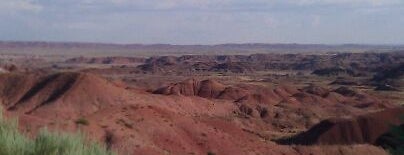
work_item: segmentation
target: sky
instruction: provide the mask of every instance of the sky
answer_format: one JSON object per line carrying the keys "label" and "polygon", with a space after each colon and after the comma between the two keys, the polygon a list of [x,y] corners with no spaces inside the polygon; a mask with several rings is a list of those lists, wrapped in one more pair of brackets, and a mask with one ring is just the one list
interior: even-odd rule
{"label": "sky", "polygon": [[404,44],[404,0],[0,0],[0,40],[13,41],[100,42],[109,43],[133,43],[154,44],[158,43],[179,44],[211,44],[234,43],[305,43],[338,44],[352,43],[365,44]]}

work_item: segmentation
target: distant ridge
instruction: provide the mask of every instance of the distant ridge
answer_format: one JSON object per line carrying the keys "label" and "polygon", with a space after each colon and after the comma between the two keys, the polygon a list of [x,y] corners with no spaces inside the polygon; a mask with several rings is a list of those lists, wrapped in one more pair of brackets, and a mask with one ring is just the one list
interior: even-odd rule
{"label": "distant ridge", "polygon": [[135,54],[148,56],[153,55],[197,54],[246,54],[259,53],[280,52],[282,53],[289,52],[362,52],[369,51],[380,52],[404,50],[404,45],[378,45],[356,44],[337,44],[333,45],[329,44],[313,44],[281,43],[268,44],[266,43],[252,43],[236,44],[232,43],[212,45],[184,45],[162,44],[126,44],[104,43],[67,42],[52,42],[30,41],[0,41],[0,53],[20,53],[41,54],[56,54],[62,52],[76,55],[79,54],[92,54],[115,55],[111,53],[122,55],[122,54],[126,55]]}
{"label": "distant ridge", "polygon": [[281,48],[300,47],[357,47],[361,48],[368,47],[399,47],[403,49],[404,45],[396,44],[357,44],[353,43],[343,44],[314,44],[292,43],[234,43],[212,44],[167,44],[163,43],[153,44],[131,43],[128,44],[124,43],[109,43],[87,42],[64,42],[42,41],[0,41],[0,46],[20,45],[21,46],[47,46],[51,47],[64,46],[70,45],[71,46],[104,46],[127,47],[137,47],[144,46],[142,47],[148,46],[152,47],[153,46],[158,47],[158,46],[162,47],[166,46],[181,47],[197,46],[210,47],[275,47]]}

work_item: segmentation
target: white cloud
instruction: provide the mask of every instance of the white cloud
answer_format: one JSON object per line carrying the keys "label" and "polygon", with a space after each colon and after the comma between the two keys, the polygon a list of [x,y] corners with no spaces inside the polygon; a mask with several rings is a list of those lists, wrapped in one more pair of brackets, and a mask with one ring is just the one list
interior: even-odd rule
{"label": "white cloud", "polygon": [[[379,8],[395,6],[404,6],[404,0],[247,0],[249,1],[241,0],[75,0],[80,4],[88,6],[92,6],[106,8],[113,6],[116,7],[125,7],[133,9],[158,10],[173,10],[180,9],[197,10],[201,9],[206,10],[213,10],[217,11],[224,10],[250,10],[254,11],[254,9],[263,10],[280,6],[286,9],[289,7],[291,8],[300,7],[313,7],[314,10],[319,6],[326,5],[338,7],[347,7],[355,9],[358,8]],[[63,1],[69,1],[67,0],[60,0]]]}
{"label": "white cloud", "polygon": [[120,6],[127,6],[129,5],[141,7],[149,9],[160,9],[164,10],[165,9],[186,8],[205,8],[211,6],[215,6],[223,4],[225,4],[237,1],[238,0],[219,0],[221,1],[215,0],[82,0],[80,3],[88,5],[94,5],[101,4],[106,5],[110,4]]}
{"label": "white cloud", "polygon": [[[269,11],[274,8],[282,8],[282,11],[292,11],[302,7],[303,9],[308,8],[312,10],[318,9],[325,5],[333,7],[346,7],[354,9],[361,8],[382,8],[394,6],[404,6],[404,0],[247,0],[174,0],[42,0],[44,1],[34,0],[40,2],[45,6],[49,4],[56,4],[55,6],[62,4],[68,4],[62,8],[69,7],[73,9],[82,9],[86,11],[97,10],[103,11],[104,13],[113,12],[137,11],[142,10],[152,11],[165,10],[176,11],[180,10],[201,11]],[[21,2],[31,2],[28,0],[15,0]],[[11,0],[5,0],[9,2],[14,2]]]}
{"label": "white cloud", "polygon": [[322,4],[327,4],[344,5],[364,5],[379,6],[390,5],[401,4],[404,2],[401,0],[286,0],[290,3],[293,3],[301,5],[305,5]]}
{"label": "white cloud", "polygon": [[[404,32],[400,25],[404,24],[403,14],[404,0],[0,0],[0,20],[4,21],[0,26],[0,39],[11,40],[52,40],[120,42],[127,43],[210,43],[233,42],[293,42],[326,43],[367,42],[398,42],[403,40]],[[388,35],[398,36],[396,40]]]}
{"label": "white cloud", "polygon": [[35,3],[31,0],[1,0],[0,5],[0,12],[10,12],[27,11],[36,12],[41,11],[43,7],[40,5]]}

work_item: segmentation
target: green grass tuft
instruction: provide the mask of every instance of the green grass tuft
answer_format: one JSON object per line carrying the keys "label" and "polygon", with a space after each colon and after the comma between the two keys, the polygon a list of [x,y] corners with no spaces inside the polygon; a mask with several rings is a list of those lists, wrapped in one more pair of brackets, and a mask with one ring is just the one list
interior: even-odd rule
{"label": "green grass tuft", "polygon": [[31,139],[26,137],[18,131],[18,124],[16,120],[4,120],[0,111],[0,155],[114,155],[114,153],[108,150],[103,146],[97,143],[85,140],[84,136],[80,134],[55,133],[49,132],[46,130],[42,130],[35,138]]}
{"label": "green grass tuft", "polygon": [[85,118],[80,118],[76,120],[75,123],[78,124],[85,125],[89,125],[88,119],[87,121]]}

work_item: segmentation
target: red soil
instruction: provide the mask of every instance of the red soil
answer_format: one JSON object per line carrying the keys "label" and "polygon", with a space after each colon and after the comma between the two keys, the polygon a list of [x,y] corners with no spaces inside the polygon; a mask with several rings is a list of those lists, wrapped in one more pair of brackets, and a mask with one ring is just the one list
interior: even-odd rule
{"label": "red soil", "polygon": [[[121,153],[138,154],[206,154],[210,152],[217,154],[294,154],[298,155],[309,154],[328,154],[332,155],[347,154],[386,154],[380,148],[365,145],[318,147],[299,147],[278,145],[267,138],[264,133],[279,127],[271,124],[289,125],[282,120],[287,120],[293,126],[301,126],[305,113],[299,112],[300,104],[281,102],[294,98],[293,95],[302,92],[292,87],[279,87],[274,90],[257,88],[253,90],[227,86],[212,80],[200,81],[193,79],[159,89],[155,93],[168,95],[160,95],[128,90],[121,84],[117,84],[91,74],[75,73],[58,73],[49,75],[27,74],[8,74],[0,75],[0,100],[7,113],[13,116],[19,116],[22,130],[33,134],[41,127],[47,127],[52,130],[62,130],[72,132],[80,129],[86,133],[92,138],[104,143],[109,147]],[[241,105],[253,105],[263,119],[244,119],[238,113]],[[77,119],[84,119],[88,121],[88,125],[76,123]],[[243,104],[239,99],[246,96],[252,96],[251,100],[246,100]],[[317,111],[308,105],[303,107]],[[292,117],[292,113],[299,114]],[[287,106],[290,111],[285,111]],[[303,105],[305,101],[299,101]],[[323,113],[329,113],[326,109]],[[267,91],[270,95],[266,96]]]}

